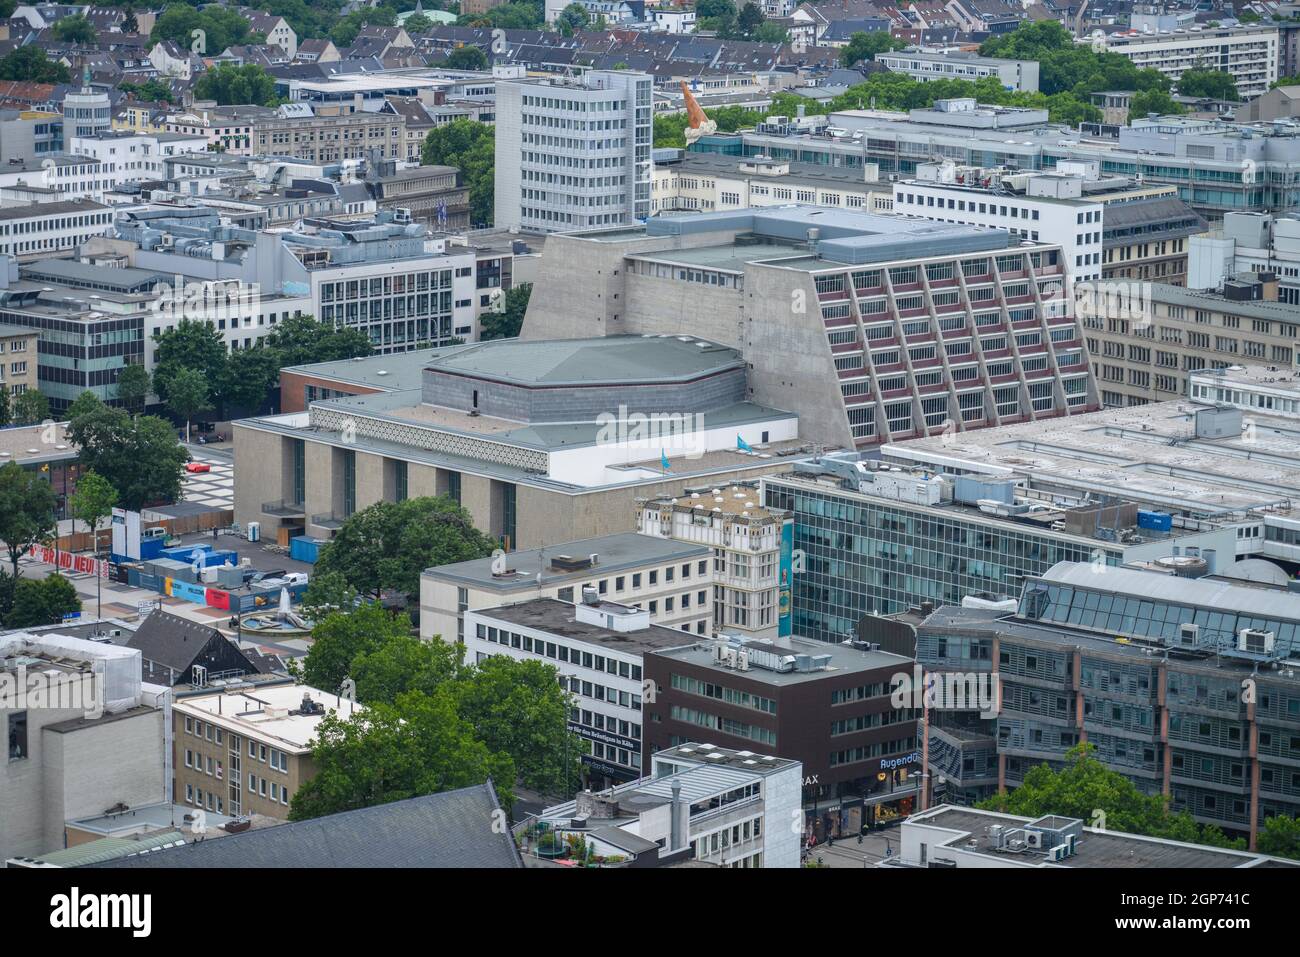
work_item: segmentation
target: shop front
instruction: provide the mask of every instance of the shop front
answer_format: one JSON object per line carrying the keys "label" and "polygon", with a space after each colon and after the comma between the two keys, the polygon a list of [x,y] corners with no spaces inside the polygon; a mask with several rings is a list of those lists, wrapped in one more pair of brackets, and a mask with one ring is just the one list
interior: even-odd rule
{"label": "shop front", "polygon": [[821,786],[814,777],[806,778],[804,784],[804,838],[806,843],[821,844],[832,838],[836,840],[854,837],[869,830],[898,823],[919,809],[920,794],[923,783],[920,751],[901,756],[882,759],[877,770],[860,778],[830,786]]}

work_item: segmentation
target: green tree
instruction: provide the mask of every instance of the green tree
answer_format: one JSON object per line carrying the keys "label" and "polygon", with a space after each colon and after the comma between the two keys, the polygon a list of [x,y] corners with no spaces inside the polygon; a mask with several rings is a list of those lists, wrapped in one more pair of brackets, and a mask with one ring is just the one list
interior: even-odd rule
{"label": "green tree", "polygon": [[132,412],[142,412],[145,406],[145,402],[152,385],[151,376],[142,363],[132,363],[124,366],[118,374],[117,384],[117,398],[125,409]]}
{"label": "green tree", "polygon": [[190,428],[192,419],[203,412],[210,410],[209,389],[205,376],[197,370],[182,367],[174,371],[168,380],[168,394],[166,402],[169,409],[184,420],[185,425],[186,441],[190,439]]}
{"label": "green tree", "polygon": [[410,691],[432,694],[446,682],[456,680],[465,667],[462,662],[463,646],[438,639],[428,641],[406,634],[391,637],[375,650],[359,654],[352,662],[351,673],[355,681],[357,700],[368,705],[375,703],[394,704],[399,696]]}
{"label": "green tree", "polygon": [[275,80],[260,64],[248,63],[238,66],[228,63],[223,63],[215,68],[211,68],[201,74],[194,87],[195,98],[215,100],[219,105],[231,105],[250,104],[264,106],[277,106],[281,101],[275,90]]}
{"label": "green tree", "polygon": [[1107,830],[1153,836],[1223,847],[1245,847],[1244,841],[1228,839],[1217,827],[1199,825],[1185,812],[1171,813],[1160,795],[1145,795],[1125,776],[1108,768],[1094,757],[1095,745],[1084,743],[1066,751],[1064,767],[1058,771],[1045,764],[1030,768],[1020,786],[1006,794],[997,795],[979,804],[981,808],[1034,817],[1051,814],[1093,821],[1098,810],[1104,814],[1104,826]]}
{"label": "green tree", "polygon": [[573,31],[587,27],[591,19],[587,9],[579,3],[571,3],[561,11],[556,20],[556,27],[563,32],[567,30],[567,35],[571,35]]}
{"label": "green tree", "polygon": [[7,389],[0,388],[0,427],[10,425],[12,418],[12,413],[9,394]]}
{"label": "green tree", "polygon": [[1300,821],[1293,817],[1282,815],[1275,815],[1264,819],[1263,825],[1257,836],[1257,850],[1262,853],[1296,859],[1300,859]]}
{"label": "green tree", "polygon": [[264,341],[264,346],[276,354],[280,368],[329,361],[338,361],[371,354],[372,346],[366,334],[357,329],[326,325],[309,315],[296,315],[280,321]]}
{"label": "green tree", "polygon": [[771,21],[765,21],[752,33],[752,39],[757,42],[770,43],[788,43],[790,39],[788,32],[778,24]]}
{"label": "green tree", "polygon": [[397,591],[413,601],[418,600],[420,573],[424,568],[485,557],[493,551],[494,542],[475,528],[468,512],[447,497],[422,497],[396,503],[379,502],[350,516],[322,550],[315,567],[315,573],[338,572],[348,584],[360,593],[378,597],[385,590]]}
{"label": "green tree", "polygon": [[1234,101],[1239,101],[1240,97],[1237,91],[1235,81],[1231,74],[1215,70],[1201,69],[1191,69],[1183,72],[1177,82],[1178,95]]}
{"label": "green tree", "polygon": [[905,41],[895,38],[886,31],[873,31],[869,32],[856,32],[851,35],[849,43],[840,50],[839,58],[842,66],[851,67],[862,61],[873,61],[876,55],[901,49],[906,46]]}
{"label": "green tree", "polygon": [[174,103],[176,99],[169,86],[164,81],[157,79],[153,79],[140,83],[123,82],[118,84],[118,89],[137,100],[148,102],[159,102]]}
{"label": "green tree", "polygon": [[490,224],[493,215],[495,162],[494,129],[490,125],[465,119],[458,119],[449,124],[431,130],[422,147],[422,164],[427,165],[450,165],[460,169],[463,183],[468,188],[472,222],[476,224]]}
{"label": "green tree", "polygon": [[33,44],[19,47],[0,59],[0,80],[12,80],[54,84],[69,83],[71,78],[68,69],[60,63],[47,57],[43,49]]}
{"label": "green tree", "polygon": [[36,471],[30,471],[11,461],[0,467],[0,538],[8,551],[12,574],[5,584],[5,593],[0,595],[0,616],[6,615],[11,608],[14,598],[14,589],[19,579],[19,559],[32,547],[50,540],[55,530],[55,496],[48,482]]}
{"label": "green tree", "polygon": [[88,389],[82,391],[77,398],[69,406],[62,416],[66,422],[84,414],[96,411],[103,406],[103,403],[93,391]]}
{"label": "green tree", "polygon": [[520,333],[530,298],[532,283],[525,283],[506,291],[504,298],[504,309],[501,313],[490,312],[482,315],[480,339],[485,340],[517,337]]}
{"label": "green tree", "polygon": [[27,389],[14,399],[12,405],[12,417],[15,424],[22,425],[39,423],[50,417],[49,401],[38,389]]}
{"label": "green tree", "polygon": [[567,729],[571,697],[559,682],[557,668],[537,660],[517,660],[505,655],[492,655],[481,662],[454,686],[459,696],[459,713],[491,751],[510,755],[523,786],[546,793],[567,792],[580,780],[581,741]]}
{"label": "green tree", "polygon": [[181,491],[181,476],[189,454],[178,442],[172,426],[164,420],[154,416],[133,417],[124,410],[101,405],[99,409],[69,421],[68,436],[80,449],[80,463],[106,478],[118,492],[122,507],[136,511],[148,503],[177,501]]}
{"label": "green tree", "polygon": [[486,70],[489,64],[488,59],[483,50],[475,46],[463,46],[451,52],[442,65],[448,69],[474,71]]}
{"label": "green tree", "polygon": [[746,35],[751,36],[764,23],[765,17],[759,6],[752,2],[746,2],[740,10],[737,19],[737,28]]}
{"label": "green tree", "polygon": [[308,581],[308,586],[302,600],[302,606],[305,616],[317,621],[323,620],[329,613],[337,611],[349,612],[357,605],[358,593],[339,572],[322,573],[314,570]]}
{"label": "green tree", "polygon": [[57,20],[51,29],[52,34],[56,39],[66,43],[87,44],[95,43],[97,39],[97,31],[84,15],[78,14]]}
{"label": "green tree", "polygon": [[109,481],[92,470],[82,472],[77,481],[76,488],[69,500],[69,511],[74,519],[82,521],[87,527],[97,545],[97,533],[102,524],[111,516],[113,508],[117,506],[119,496],[116,490]]}
{"label": "green tree", "polygon": [[224,380],[228,355],[222,336],[211,323],[182,318],[175,326],[154,333],[156,366],[153,378],[155,391],[164,402],[168,398],[171,379],[182,369],[189,369],[201,373],[207,383],[218,383]]}
{"label": "green tree", "polygon": [[153,42],[172,40],[187,51],[191,49],[195,30],[202,30],[202,48],[196,51],[202,55],[215,56],[232,46],[251,42],[254,38],[249,23],[232,8],[212,5],[200,10],[186,3],[177,2],[168,6],[156,20],[150,37]]}
{"label": "green tree", "polygon": [[312,753],[316,774],[293,795],[290,820],[300,820],[480,784],[491,778],[504,805],[509,806],[515,774],[509,756],[492,753],[457,714],[455,695],[451,690],[441,690],[431,696],[414,692],[400,697],[395,705],[377,704],[344,719],[329,713],[318,725]]}
{"label": "green tree", "polygon": [[545,24],[540,4],[521,2],[509,2],[492,8],[481,14],[460,15],[457,25],[468,26],[528,30],[541,29]]}
{"label": "green tree", "polygon": [[237,350],[231,353],[226,364],[220,386],[220,392],[224,401],[254,414],[258,412],[272,390],[277,387],[281,365],[281,357],[277,351],[262,344],[251,348]]}
{"label": "green tree", "polygon": [[383,648],[391,640],[407,636],[411,633],[409,619],[399,618],[376,603],[367,603],[353,610],[331,612],[317,622],[313,630],[313,641],[308,653],[301,661],[301,679],[307,685],[331,692],[339,691],[345,678],[354,677],[353,669],[356,661]]}
{"label": "green tree", "polygon": [[412,36],[426,32],[432,29],[434,25],[433,21],[422,13],[415,13],[404,21],[402,25],[408,34]]}
{"label": "green tree", "polygon": [[64,616],[81,611],[82,604],[74,585],[62,574],[54,573],[42,579],[23,579],[17,582],[14,589],[12,607],[4,619],[5,628],[28,628],[60,623]]}
{"label": "green tree", "polygon": [[1166,115],[1178,115],[1186,112],[1185,108],[1177,102],[1166,92],[1158,90],[1134,93],[1130,102],[1129,113],[1130,119],[1145,116],[1149,114]]}

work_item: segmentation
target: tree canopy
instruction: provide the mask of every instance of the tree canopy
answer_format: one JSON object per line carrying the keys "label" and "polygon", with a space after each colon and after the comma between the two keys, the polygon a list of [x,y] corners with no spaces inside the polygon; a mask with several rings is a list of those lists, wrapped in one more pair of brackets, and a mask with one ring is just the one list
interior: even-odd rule
{"label": "tree canopy", "polygon": [[480,341],[484,341],[493,339],[517,337],[520,333],[530,298],[532,287],[532,283],[524,283],[505,292],[502,312],[486,312],[481,319]]}
{"label": "tree canopy", "polygon": [[53,36],[60,41],[68,43],[89,44],[94,43],[97,38],[97,32],[95,28],[85,16],[80,13],[57,20],[51,29]]}
{"label": "tree canopy", "polygon": [[0,591],[0,618],[8,614],[15,598],[14,588],[19,580],[19,559],[31,547],[49,540],[54,532],[56,500],[49,483],[38,471],[26,469],[11,460],[0,468],[0,538],[8,552],[12,572],[6,578]]}
{"label": "tree canopy", "polygon": [[1206,69],[1193,69],[1184,71],[1177,82],[1177,90],[1179,95],[1231,101],[1239,101],[1240,97],[1237,91],[1235,81],[1231,73]]}
{"label": "tree canopy", "polygon": [[1143,794],[1129,778],[1108,768],[1093,756],[1095,745],[1081,744],[1066,751],[1064,768],[1055,771],[1048,764],[1040,764],[1027,772],[1021,785],[1006,794],[997,795],[979,804],[981,808],[1034,817],[1050,814],[1081,819],[1090,824],[1110,830],[1223,847],[1243,848],[1246,842],[1227,838],[1220,829],[1211,825],[1200,825],[1186,812],[1170,812],[1161,796]]}
{"label": "tree canopy", "polygon": [[870,32],[856,32],[851,35],[849,43],[841,49],[839,56],[841,64],[846,67],[851,67],[863,61],[873,61],[876,55],[901,49],[906,46],[906,42],[893,36],[885,31],[872,31]]}
{"label": "tree canopy", "polygon": [[431,130],[422,146],[421,161],[423,165],[445,165],[458,167],[469,194],[471,220],[472,224],[490,224],[494,214],[495,147],[494,128],[487,124],[465,119],[457,119],[451,123]]}
{"label": "tree canopy", "polygon": [[181,492],[181,478],[188,454],[178,441],[170,423],[155,416],[133,416],[124,410],[99,403],[95,407],[71,419],[68,426],[68,436],[80,449],[80,464],[104,477],[117,492],[122,506],[133,511],[153,502],[172,502],[179,499]]}
{"label": "tree canopy", "polygon": [[26,81],[52,84],[69,83],[71,79],[68,69],[62,64],[47,57],[44,50],[34,44],[19,47],[0,59],[0,80]]}
{"label": "tree canopy", "polygon": [[321,552],[315,567],[316,574],[338,572],[346,583],[362,594],[378,596],[385,591],[400,593],[413,601],[418,601],[420,573],[427,567],[484,557],[492,553],[495,542],[475,528],[468,512],[448,497],[421,497],[395,503],[379,502],[349,516]]}
{"label": "tree canopy", "polygon": [[219,105],[250,104],[264,106],[277,106],[281,101],[275,90],[275,80],[260,64],[248,63],[238,66],[226,62],[202,73],[194,87],[195,98],[215,100]]}

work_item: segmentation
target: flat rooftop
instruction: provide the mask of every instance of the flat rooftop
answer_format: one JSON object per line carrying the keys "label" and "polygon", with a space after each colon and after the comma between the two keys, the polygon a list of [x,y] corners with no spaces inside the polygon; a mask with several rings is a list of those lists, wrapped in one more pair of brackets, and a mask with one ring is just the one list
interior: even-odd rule
{"label": "flat rooftop", "polygon": [[881,448],[882,458],[891,463],[923,464],[943,469],[1029,479],[1031,487],[1061,487],[1156,505],[1203,518],[1257,509],[1289,512],[1300,488],[1300,425],[1295,420],[1251,412],[1254,429],[1239,436],[1215,439],[1195,437],[1195,412],[1208,406],[1178,400],[1116,409],[889,444]]}
{"label": "flat rooftop", "polygon": [[742,673],[718,663],[713,656],[718,641],[699,641],[656,652],[657,656],[715,670],[720,673],[743,674],[744,678],[777,687],[787,687],[844,675],[889,668],[910,673],[912,660],[889,652],[858,649],[846,644],[838,644],[794,638],[768,644],[752,642],[740,647],[768,652],[778,655],[797,655],[830,656],[829,666],[823,670],[807,671],[777,672],[751,664],[748,670]]}
{"label": "flat rooftop", "polygon": [[1050,862],[1044,853],[1029,849],[1021,853],[1000,852],[986,829],[994,825],[1010,828],[1022,828],[1040,819],[945,805],[910,816],[904,824],[905,828],[936,828],[953,832],[947,840],[929,842],[931,861],[943,858],[945,848],[989,856],[990,863],[1015,861],[1023,866],[1081,868],[1221,868],[1254,867],[1266,863],[1272,866],[1300,867],[1300,863],[1245,851],[1236,851],[1085,827],[1077,842],[1075,854],[1057,862]]}
{"label": "flat rooftop", "polygon": [[[662,214],[647,221],[643,234],[648,237],[689,236],[720,232],[756,236],[774,243],[797,246],[809,262],[794,265],[810,271],[840,265],[857,265],[1001,250],[1023,244],[1006,230],[893,215],[885,215],[827,207],[791,205],[699,214]],[[815,229],[816,254],[808,248]],[[762,246],[758,247],[761,258],[769,258]],[[734,248],[734,241],[717,245]]]}
{"label": "flat rooftop", "polygon": [[550,598],[540,598],[528,601],[485,609],[475,609],[472,613],[518,626],[532,628],[562,637],[604,647],[609,650],[634,654],[673,648],[691,640],[690,636],[685,632],[653,624],[644,629],[623,632],[584,622],[577,618],[575,604]]}
{"label": "flat rooftop", "polygon": [[324,714],[303,715],[289,713],[299,709],[305,696],[325,707],[325,713],[334,711],[343,719],[349,718],[362,707],[354,702],[307,686],[292,684],[281,684],[273,687],[262,686],[249,690],[237,689],[178,697],[174,704],[176,710],[211,720],[236,733],[252,736],[262,741],[279,740],[286,748],[301,752],[307,749]]}
{"label": "flat rooftop", "polygon": [[477,343],[431,359],[426,366],[432,371],[500,382],[546,387],[600,385],[613,382],[622,385],[688,381],[727,370],[744,368],[743,359],[738,351],[690,336],[645,335],[550,341],[509,339]]}
{"label": "flat rooftop", "polygon": [[375,354],[351,359],[286,367],[280,371],[371,388],[382,391],[396,391],[417,390],[421,385],[423,368],[434,358],[469,347],[465,344],[384,355]]}
{"label": "flat rooftop", "polygon": [[[674,561],[693,561],[713,555],[711,547],[627,532],[561,543],[543,548],[511,552],[506,555],[506,574],[493,575],[493,559],[485,558],[430,568],[422,572],[425,576],[494,590],[503,594],[536,588],[540,573],[542,586],[548,586],[593,581],[652,565]],[[593,554],[597,555],[596,564],[570,571],[552,568],[551,563],[558,558],[584,559]]]}
{"label": "flat rooftop", "polygon": [[67,437],[65,423],[57,427],[58,441],[48,445],[44,440],[46,426],[39,424],[33,425],[0,427],[0,465],[12,461],[27,464],[76,460],[79,456],[79,451]]}

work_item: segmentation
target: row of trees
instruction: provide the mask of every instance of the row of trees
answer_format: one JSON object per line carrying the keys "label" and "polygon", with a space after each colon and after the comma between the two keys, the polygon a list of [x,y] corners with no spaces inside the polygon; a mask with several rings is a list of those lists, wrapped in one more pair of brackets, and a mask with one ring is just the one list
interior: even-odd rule
{"label": "row of trees", "polygon": [[320,722],[312,754],[318,774],[294,795],[290,819],[298,820],[481,783],[490,776],[508,808],[516,782],[545,793],[571,790],[579,779],[580,740],[567,729],[569,702],[554,666],[497,655],[473,666],[462,663],[460,646],[436,638],[428,643],[410,635],[409,622],[374,603],[327,614],[314,628],[312,647],[298,669],[303,681],[316,688],[337,689],[349,678],[355,683],[356,700],[366,707],[348,720],[331,714]]}
{"label": "row of trees", "polygon": [[[19,559],[32,547],[48,543],[57,535],[57,499],[48,481],[38,471],[26,469],[13,461],[0,468],[0,536],[8,555],[10,571],[0,570],[0,624],[7,628],[24,628],[57,623],[66,615],[81,610],[81,603],[74,586],[64,577],[56,573],[41,579],[20,578]],[[92,532],[106,522],[118,500],[116,491],[108,480],[93,470],[86,470],[79,475],[77,487],[68,504],[73,517],[83,521]]]}
{"label": "row of trees", "polygon": [[[1058,771],[1045,764],[1029,769],[1020,787],[982,802],[981,808],[1030,817],[1050,814],[1081,819],[1090,825],[1110,830],[1225,848],[1244,849],[1247,843],[1241,838],[1229,838],[1216,826],[1198,824],[1189,812],[1170,812],[1163,796],[1143,794],[1128,777],[1110,769],[1094,757],[1095,745],[1083,743],[1067,751],[1065,765]],[[1300,859],[1300,822],[1290,816],[1266,817],[1257,838],[1256,849],[1262,853]]]}
{"label": "row of trees", "polygon": [[283,320],[256,347],[228,352],[220,333],[208,322],[184,319],[155,336],[156,367],[152,382],[153,390],[171,411],[187,422],[210,409],[258,411],[267,401],[278,382],[281,367],[346,359],[370,354],[372,350],[368,337],[360,330],[340,328],[321,323],[311,316],[294,316]]}

